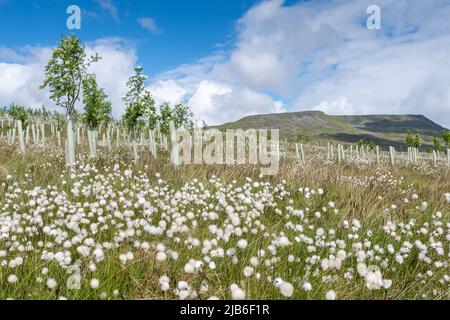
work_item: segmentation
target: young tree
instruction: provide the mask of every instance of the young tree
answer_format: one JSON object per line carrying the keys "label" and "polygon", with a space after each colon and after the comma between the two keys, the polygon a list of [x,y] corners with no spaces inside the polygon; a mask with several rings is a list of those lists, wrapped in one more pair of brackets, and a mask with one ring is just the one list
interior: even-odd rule
{"label": "young tree", "polygon": [[83,81],[83,91],[84,113],[82,117],[83,122],[87,125],[88,131],[89,148],[92,155],[96,154],[97,133],[98,128],[101,123],[108,123],[111,118],[112,105],[103,89],[99,88],[94,75],[88,75]]}
{"label": "young tree", "polygon": [[175,105],[172,113],[174,124],[176,129],[183,127],[187,129],[192,129],[194,125],[193,120],[193,115],[191,111],[187,105],[183,103],[177,103],[179,104]]}
{"label": "young tree", "polygon": [[422,138],[420,134],[416,134],[413,138],[413,147],[418,149],[422,144]]}
{"label": "young tree", "polygon": [[433,139],[434,150],[436,151],[440,151],[441,147],[441,140],[439,138],[435,137]]}
{"label": "young tree", "polygon": [[25,108],[21,105],[16,104],[12,103],[8,108],[8,113],[14,120],[19,121],[19,119],[22,123],[23,128],[26,128],[28,121],[29,117],[27,112]]}
{"label": "young tree", "polygon": [[143,106],[144,104],[145,113],[144,117],[146,120],[148,128],[152,130],[156,128],[158,124],[159,119],[159,115],[157,113],[156,109],[155,102],[150,92],[146,91],[145,92],[143,98]]}
{"label": "young tree", "polygon": [[310,137],[309,136],[303,128],[297,135],[297,142],[300,143],[308,143],[310,141]]}
{"label": "young tree", "polygon": [[414,140],[415,140],[413,135],[408,129],[408,131],[405,137],[405,142],[408,148],[412,148],[414,145]]}
{"label": "young tree", "polygon": [[90,64],[99,60],[99,55],[92,56],[88,59],[86,59],[85,47],[81,44],[80,40],[76,35],[63,37],[59,43],[57,48],[53,50],[52,55],[45,69],[45,78],[40,88],[49,87],[50,93],[50,98],[59,106],[65,109],[67,120],[67,146],[68,164],[72,166],[75,162],[74,120],[75,111],[75,103],[79,100],[81,92],[83,79],[86,77],[88,68]]}
{"label": "young tree", "polygon": [[367,144],[367,140],[364,138],[360,139],[357,143],[357,146],[360,148],[364,147],[363,146]]}
{"label": "young tree", "polygon": [[122,119],[130,134],[132,142],[135,159],[138,157],[136,143],[137,130],[145,125],[145,121],[147,118],[150,128],[154,127],[157,122],[156,111],[153,99],[149,91],[145,90],[145,82],[147,78],[142,72],[143,68],[139,66],[135,68],[135,74],[131,76],[127,83],[128,91],[125,97],[122,98],[126,106],[126,109]]}
{"label": "young tree", "polygon": [[174,117],[171,109],[169,103],[163,103],[160,107],[160,127],[161,133],[165,134],[169,134],[170,128],[170,121],[174,121]]}
{"label": "young tree", "polygon": [[450,131],[445,131],[447,132],[443,132],[442,134],[445,145],[448,148],[450,148]]}
{"label": "young tree", "polygon": [[170,107],[169,103],[165,102],[160,107],[160,124],[161,132],[165,134],[169,134],[170,128],[170,121],[173,121],[175,129],[179,129],[179,128],[183,127],[187,129],[192,129],[194,125],[193,119],[193,115],[188,106],[183,103],[179,103],[174,106],[173,109]]}
{"label": "young tree", "polygon": [[67,124],[66,123],[67,118],[63,115],[60,113],[56,111],[54,111],[53,116],[56,122],[56,128],[58,131],[62,131],[63,127]]}

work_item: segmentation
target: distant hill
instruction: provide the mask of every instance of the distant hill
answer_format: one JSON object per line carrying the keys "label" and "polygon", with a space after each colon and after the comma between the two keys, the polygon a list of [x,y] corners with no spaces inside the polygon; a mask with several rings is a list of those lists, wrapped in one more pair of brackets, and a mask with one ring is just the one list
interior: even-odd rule
{"label": "distant hill", "polygon": [[399,147],[404,146],[404,139],[408,129],[413,133],[420,133],[424,141],[424,145],[432,145],[432,141],[433,137],[441,137],[443,131],[449,130],[420,115],[368,115],[338,116],[328,115],[320,111],[305,111],[298,112],[270,114],[247,116],[237,121],[224,124],[214,128],[225,129],[242,129],[255,128],[280,129],[280,134],[282,138],[295,139],[299,133],[303,131],[309,136],[311,140],[332,140],[344,143],[355,143],[362,139],[365,139],[381,146],[394,146]]}

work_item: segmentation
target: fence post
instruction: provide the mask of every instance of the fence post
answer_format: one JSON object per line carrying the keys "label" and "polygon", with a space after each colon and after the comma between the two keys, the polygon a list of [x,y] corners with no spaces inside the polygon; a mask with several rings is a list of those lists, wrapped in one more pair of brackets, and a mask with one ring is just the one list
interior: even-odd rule
{"label": "fence post", "polygon": [[21,120],[17,120],[17,128],[18,132],[19,142],[20,151],[22,154],[25,153],[25,149],[24,138],[23,134],[22,121]]}
{"label": "fence post", "polygon": [[303,144],[300,144],[300,152],[302,160],[303,165],[307,164],[306,163],[306,159],[305,158]]}
{"label": "fence post", "polygon": [[180,165],[179,156],[179,145],[177,140],[176,129],[173,121],[170,121],[169,125],[170,129],[171,150],[171,158],[172,164],[176,167]]}
{"label": "fence post", "polygon": [[390,155],[390,161],[391,165],[395,165],[395,158],[394,151],[395,151],[393,147],[391,146],[389,147]]}
{"label": "fence post", "polygon": [[380,160],[379,146],[377,144],[376,149],[376,163],[379,164]]}

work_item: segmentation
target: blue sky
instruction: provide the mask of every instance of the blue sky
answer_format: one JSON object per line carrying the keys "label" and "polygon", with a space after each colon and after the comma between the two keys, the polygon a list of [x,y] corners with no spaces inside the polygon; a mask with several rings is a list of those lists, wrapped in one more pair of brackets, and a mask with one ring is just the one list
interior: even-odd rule
{"label": "blue sky", "polygon": [[189,104],[197,119],[215,125],[253,114],[308,110],[321,110],[330,114],[422,114],[443,125],[450,126],[450,0],[376,0],[380,13],[381,29],[367,29],[368,7],[375,2],[371,0],[320,0],[310,1],[280,0],[121,0],[90,0],[76,1],[54,0],[0,0],[0,106],[14,102],[34,107],[44,104],[50,108],[55,108],[46,91],[39,90],[45,65],[60,36],[70,32],[66,27],[66,8],[73,3],[82,9],[82,28],[76,32],[85,44],[89,53],[97,52],[104,58],[91,69],[112,100],[114,116],[119,119],[124,109],[121,98],[126,91],[125,83],[136,65],[142,65],[149,78],[148,86],[158,103],[167,102],[174,104],[192,95]]}
{"label": "blue sky", "polygon": [[[85,0],[81,1],[49,0],[44,1],[30,0],[2,0],[3,4],[0,8],[0,29],[8,32],[0,32],[0,43],[11,48],[18,48],[28,45],[54,45],[59,39],[61,35],[71,32],[66,27],[66,10],[69,5],[74,4],[78,5],[82,11],[82,29],[74,31],[84,41],[90,41],[106,37],[119,37],[126,38],[134,44],[139,52],[139,63],[145,66],[147,71],[154,74],[207,55],[216,50],[224,50],[227,46],[232,45],[235,34],[235,22],[247,10],[257,2],[256,0],[201,0],[189,1],[165,0],[103,1]],[[138,19],[151,16],[156,25],[156,31],[150,31],[145,29],[139,24]]]}

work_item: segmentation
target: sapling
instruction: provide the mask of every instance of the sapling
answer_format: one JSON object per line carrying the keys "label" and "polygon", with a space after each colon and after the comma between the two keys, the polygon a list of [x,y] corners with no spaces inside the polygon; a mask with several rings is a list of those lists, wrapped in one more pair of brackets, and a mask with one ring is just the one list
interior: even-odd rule
{"label": "sapling", "polygon": [[83,122],[87,127],[88,140],[90,153],[93,157],[96,155],[98,136],[98,129],[101,123],[109,123],[111,117],[112,105],[103,89],[99,88],[94,75],[88,75],[83,81],[83,99],[84,105]]}
{"label": "sapling", "polygon": [[443,140],[446,147],[448,150],[450,147],[450,131],[447,131],[442,133]]}
{"label": "sapling", "polygon": [[123,116],[123,122],[129,133],[133,148],[133,152],[135,160],[136,161],[138,157],[137,147],[136,142],[137,132],[139,128],[144,126],[145,122],[145,118],[155,114],[154,101],[150,92],[145,89],[145,80],[148,78],[142,74],[143,68],[139,66],[135,68],[135,74],[131,76],[127,83],[128,91],[125,97],[122,98],[126,106],[125,112]]}
{"label": "sapling", "polygon": [[99,56],[95,55],[86,60],[85,48],[77,36],[64,36],[59,43],[57,48],[53,50],[52,55],[45,69],[45,78],[40,88],[49,87],[51,93],[50,98],[59,106],[64,108],[67,119],[67,165],[73,165],[76,159],[74,135],[75,109],[75,103],[79,100],[82,88],[82,83],[87,74],[87,68],[94,62],[99,61]]}

